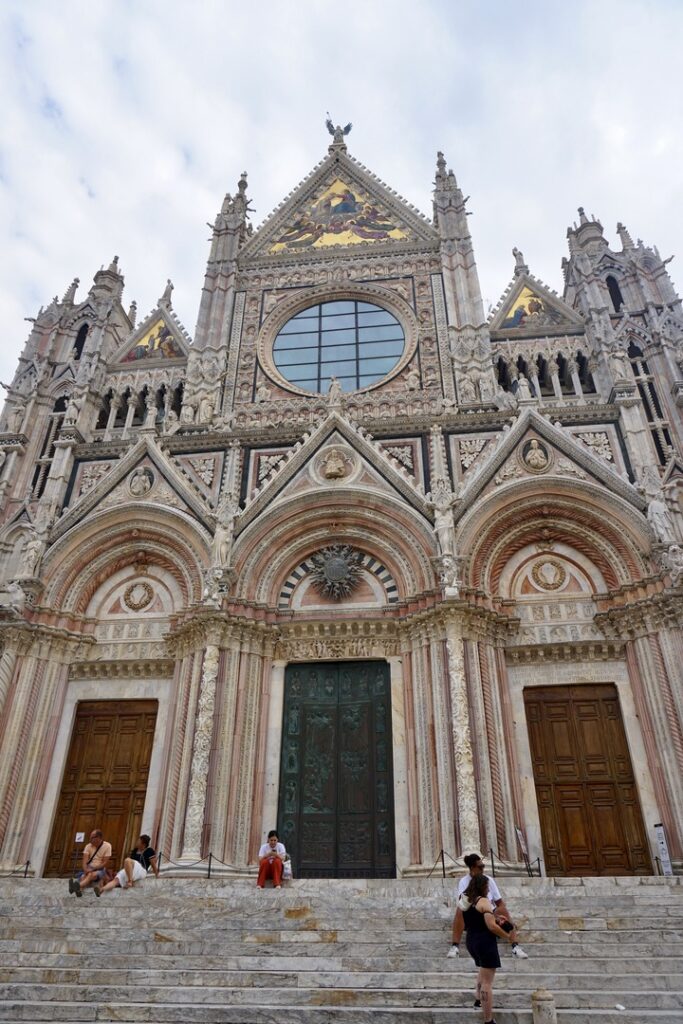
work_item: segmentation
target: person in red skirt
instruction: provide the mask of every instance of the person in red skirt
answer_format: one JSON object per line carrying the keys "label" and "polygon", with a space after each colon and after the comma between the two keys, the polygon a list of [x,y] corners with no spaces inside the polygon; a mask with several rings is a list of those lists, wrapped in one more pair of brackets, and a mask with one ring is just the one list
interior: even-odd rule
{"label": "person in red skirt", "polygon": [[280,889],[284,862],[286,858],[285,846],[278,841],[278,836],[276,830],[271,830],[268,834],[268,842],[262,845],[259,851],[259,871],[256,885],[263,890],[266,880],[272,878],[274,888]]}

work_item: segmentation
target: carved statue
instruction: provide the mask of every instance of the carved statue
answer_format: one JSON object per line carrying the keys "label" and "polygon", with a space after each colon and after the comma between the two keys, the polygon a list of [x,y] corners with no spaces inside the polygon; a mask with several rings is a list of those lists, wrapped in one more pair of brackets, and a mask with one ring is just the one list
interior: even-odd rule
{"label": "carved statue", "polygon": [[619,381],[626,380],[632,380],[631,366],[627,352],[617,343],[609,350],[609,364],[611,372],[615,380]]}
{"label": "carved statue", "polygon": [[506,391],[499,385],[495,392],[493,400],[496,406],[500,410],[509,410],[516,409],[518,402],[517,397],[511,392]]}
{"label": "carved statue", "polygon": [[525,376],[518,377],[517,397],[520,402],[529,400],[532,398],[530,385],[529,382]]}
{"label": "carved statue", "polygon": [[212,420],[214,412],[214,400],[212,396],[205,393],[203,393],[200,398],[199,402],[198,421],[201,423],[210,423]]}
{"label": "carved statue", "polygon": [[180,419],[181,424],[190,424],[194,422],[195,416],[195,407],[193,403],[188,400],[185,400],[181,408]]}
{"label": "carved statue", "polygon": [[131,494],[136,497],[142,496],[151,490],[154,480],[151,470],[146,467],[139,467],[132,475],[129,482],[129,489]]}
{"label": "carved statue", "polygon": [[19,402],[7,412],[7,427],[9,432],[14,433],[20,433],[26,413],[26,404],[23,402]]}
{"label": "carved statue", "polygon": [[164,433],[171,433],[175,429],[179,422],[177,413],[172,408],[168,408],[165,413],[164,420]]}
{"label": "carved statue", "polygon": [[27,576],[34,576],[45,548],[46,544],[44,536],[40,536],[37,532],[31,531],[28,535],[21,556],[21,565],[22,575]]}
{"label": "carved statue", "polygon": [[229,501],[218,510],[212,548],[212,566],[227,567],[229,564],[233,540],[235,519],[238,512],[237,506],[233,502]]}
{"label": "carved statue", "polygon": [[171,280],[167,279],[166,286],[158,304],[162,306],[170,307],[171,303],[171,298],[174,287]]}
{"label": "carved statue", "polygon": [[672,517],[671,513],[663,499],[663,494],[660,490],[660,495],[654,497],[649,501],[647,511],[647,518],[659,542],[671,545],[675,544],[676,539]]}
{"label": "carved statue", "polygon": [[26,594],[19,584],[14,579],[0,588],[0,607],[9,607],[20,613],[24,609],[26,602]]}
{"label": "carved statue", "polygon": [[485,372],[479,376],[479,390],[481,402],[485,404],[492,403],[494,399],[495,388],[493,379],[491,373]]}
{"label": "carved statue", "polygon": [[546,469],[549,463],[547,454],[535,438],[530,441],[529,447],[524,456],[524,461],[527,466],[535,470]]}
{"label": "carved statue", "polygon": [[512,253],[515,259],[515,271],[527,272],[528,268],[524,260],[524,256],[521,250],[513,246]]}
{"label": "carved statue", "polygon": [[673,586],[677,588],[683,577],[683,549],[677,544],[672,544],[662,558],[663,565],[671,577]]}
{"label": "carved statue", "polygon": [[66,409],[64,417],[64,425],[72,426],[76,424],[80,411],[80,402],[79,397],[75,393],[70,396]]}
{"label": "carved statue", "polygon": [[477,400],[475,386],[472,380],[468,376],[460,375],[458,378],[458,396],[461,404],[474,404]]}
{"label": "carved statue", "polygon": [[456,596],[459,590],[462,581],[460,575],[460,567],[461,559],[457,556],[449,552],[445,552],[435,561],[439,575],[439,580],[443,588],[451,592],[451,596]]}
{"label": "carved statue", "polygon": [[339,124],[335,126],[330,116],[329,112],[327,112],[326,126],[329,133],[333,138],[333,143],[336,145],[344,143],[344,137],[349,134],[352,129],[352,123],[348,123],[343,129]]}
{"label": "carved statue", "polygon": [[409,390],[417,390],[420,386],[420,376],[417,369],[413,368],[408,373],[406,377],[406,385]]}
{"label": "carved statue", "polygon": [[349,471],[343,455],[338,449],[331,449],[326,455],[322,463],[322,472],[326,479],[340,479],[345,477]]}
{"label": "carved statue", "polygon": [[455,531],[452,510],[452,505],[458,500],[442,477],[436,480],[432,493],[430,504],[434,511],[435,523],[434,527],[441,554],[453,553],[455,549]]}
{"label": "carved statue", "polygon": [[327,397],[328,406],[331,410],[340,409],[342,406],[342,398],[343,394],[341,386],[337,378],[333,376],[330,380],[330,384]]}
{"label": "carved statue", "polygon": [[270,390],[268,386],[262,381],[258,386],[256,390],[256,401],[260,403],[262,402],[266,402],[270,400]]}

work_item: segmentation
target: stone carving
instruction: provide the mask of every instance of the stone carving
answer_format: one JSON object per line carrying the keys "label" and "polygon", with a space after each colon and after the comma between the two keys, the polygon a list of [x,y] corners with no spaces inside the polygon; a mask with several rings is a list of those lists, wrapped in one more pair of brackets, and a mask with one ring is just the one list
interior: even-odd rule
{"label": "stone carving", "polygon": [[95,487],[100,480],[111,469],[111,464],[107,462],[90,465],[84,467],[81,474],[80,481],[79,496],[86,494]]}
{"label": "stone carving", "polygon": [[487,439],[482,438],[467,439],[463,438],[458,441],[461,470],[466,471],[474,463],[483,450],[487,443]]}
{"label": "stone carving", "polygon": [[640,489],[648,500],[647,518],[659,542],[668,545],[676,544],[677,539],[675,534],[672,515],[664,499],[664,493],[658,471],[652,466],[646,466],[643,471]]}
{"label": "stone carving", "polygon": [[594,455],[610,463],[614,462],[612,451],[607,433],[603,432],[585,432],[574,435],[591,450]]}
{"label": "stone carving", "polygon": [[339,449],[332,448],[326,452],[325,456],[321,462],[321,467],[322,475],[327,479],[341,479],[347,476],[349,471],[347,461],[343,453]]}
{"label": "stone carving", "polygon": [[46,540],[44,534],[40,534],[33,529],[28,532],[21,556],[21,575],[30,577],[35,575],[41,558],[46,546]]}
{"label": "stone carving", "polygon": [[215,403],[214,396],[203,392],[199,397],[197,420],[200,423],[207,424],[212,422],[215,409]]}
{"label": "stone carving", "polygon": [[417,390],[420,386],[420,376],[417,369],[413,368],[408,373],[405,379],[408,390]]}
{"label": "stone carving", "polygon": [[152,586],[147,581],[137,581],[127,587],[123,596],[123,603],[132,611],[140,611],[149,606],[153,600],[154,594]]}
{"label": "stone carving", "polygon": [[149,467],[138,467],[131,475],[128,482],[128,487],[132,496],[137,497],[142,497],[150,491],[154,483],[154,475],[152,471]]}
{"label": "stone carving", "polygon": [[205,485],[209,486],[213,483],[215,470],[215,460],[211,457],[203,457],[205,458],[190,459],[189,462],[197,476]]}
{"label": "stone carving", "polygon": [[678,587],[683,579],[683,548],[677,544],[672,544],[667,551],[663,553],[661,560],[663,567],[671,577],[673,587]]}
{"label": "stone carving", "polygon": [[362,572],[360,567],[361,553],[348,545],[331,545],[314,554],[311,559],[313,566],[310,574],[313,584],[322,596],[338,601],[349,597],[357,588],[362,577]]}
{"label": "stone carving", "polygon": [[327,398],[328,407],[330,411],[340,411],[343,407],[344,402],[342,389],[337,378],[333,376],[330,380],[330,383]]}
{"label": "stone carving", "polygon": [[312,640],[295,638],[279,641],[276,650],[277,656],[291,660],[331,660],[347,658],[367,658],[379,655],[387,657],[398,655],[400,648],[399,641],[394,638],[345,637],[341,638],[316,639]]}
{"label": "stone carving", "polygon": [[26,602],[26,594],[18,582],[13,580],[8,583],[4,584],[0,590],[0,607],[9,608],[20,613],[25,608]]}
{"label": "stone carving", "polygon": [[522,477],[523,475],[521,468],[512,461],[508,461],[495,476],[494,481],[495,485],[500,485],[510,480]]}
{"label": "stone carving", "polygon": [[168,279],[161,297],[158,301],[158,305],[169,309],[171,305],[171,299],[174,288],[172,281]]}
{"label": "stone carving", "polygon": [[205,650],[195,724],[183,848],[183,856],[201,856],[201,841],[204,812],[209,774],[209,760],[214,716],[216,687],[219,663],[219,648],[213,644],[208,644]]}
{"label": "stone carving", "polygon": [[256,390],[256,401],[260,403],[269,401],[271,396],[270,389],[266,384],[262,382],[258,386]]}
{"label": "stone carving", "polygon": [[607,343],[607,350],[609,366],[615,381],[627,381],[632,382],[633,378],[630,361],[627,353],[621,346],[619,339],[614,339],[611,343]]}
{"label": "stone carving", "polygon": [[528,402],[532,400],[531,388],[529,382],[526,377],[522,375],[518,378],[516,395],[519,403]]}
{"label": "stone carving", "polygon": [[227,567],[230,562],[233,540],[235,519],[239,511],[237,506],[233,501],[229,500],[222,504],[217,513],[216,524],[212,546],[212,566]]}
{"label": "stone carving", "polygon": [[439,478],[435,483],[428,503],[434,512],[434,527],[441,554],[455,553],[455,532],[452,508],[458,497],[452,492],[445,479]]}
{"label": "stone carving", "polygon": [[193,402],[188,399],[184,399],[180,415],[180,423],[185,425],[194,423],[195,417],[195,406]]}
{"label": "stone carving", "polygon": [[20,433],[23,424],[26,412],[26,405],[23,401],[18,403],[6,412],[7,431],[11,433]]}
{"label": "stone carving", "polygon": [[437,572],[440,583],[444,591],[445,597],[455,597],[459,596],[460,587],[462,583],[461,574],[461,570],[463,559],[453,554],[447,552],[431,560]]}
{"label": "stone carving", "polygon": [[68,402],[65,413],[63,422],[65,426],[72,426],[76,424],[78,419],[83,401],[85,396],[79,396],[75,394],[72,394]]}
{"label": "stone carving", "polygon": [[390,456],[394,458],[402,465],[412,473],[414,472],[414,450],[412,444],[406,445],[383,445],[384,449]]}
{"label": "stone carving", "polygon": [[539,588],[545,590],[556,590],[562,587],[566,581],[567,577],[567,572],[563,565],[558,561],[554,559],[543,559],[535,563],[531,570],[532,579]]}
{"label": "stone carving", "polygon": [[271,454],[259,455],[257,477],[258,483],[261,483],[270,473],[285,457],[286,453],[282,452],[275,454]]}
{"label": "stone carving", "polygon": [[461,638],[452,634],[450,630],[446,642],[449,680],[452,714],[452,734],[454,762],[457,788],[458,818],[462,851],[475,850],[479,848],[480,840],[473,755],[472,750],[464,659],[464,644]]}
{"label": "stone carving", "polygon": [[543,472],[549,468],[550,461],[547,449],[536,439],[532,439],[524,445],[522,455],[523,461],[527,469],[536,473]]}
{"label": "stone carving", "polygon": [[477,402],[477,397],[474,383],[470,377],[462,375],[458,375],[457,382],[458,397],[461,404],[473,404]]}

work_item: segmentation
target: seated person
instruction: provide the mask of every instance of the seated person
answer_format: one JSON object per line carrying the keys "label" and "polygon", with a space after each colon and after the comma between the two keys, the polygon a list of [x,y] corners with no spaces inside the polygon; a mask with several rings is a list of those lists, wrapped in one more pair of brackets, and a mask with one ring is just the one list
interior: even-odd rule
{"label": "seated person", "polygon": [[79,897],[82,897],[82,890],[92,884],[106,879],[108,866],[112,855],[111,843],[104,841],[102,830],[96,829],[91,832],[88,843],[84,849],[83,854],[82,869],[75,878],[69,879],[69,892]]}
{"label": "seated person", "polygon": [[131,851],[130,856],[124,859],[124,866],[115,876],[113,880],[102,887],[95,886],[95,895],[98,896],[117,887],[125,888],[134,887],[136,882],[141,881],[147,876],[150,866],[157,878],[159,874],[158,860],[156,852],[152,849],[149,836],[144,834],[138,838],[135,848]]}
{"label": "seated person", "polygon": [[266,844],[262,845],[259,851],[259,871],[256,885],[263,890],[267,879],[272,878],[274,887],[280,890],[284,862],[287,856],[284,845],[278,841],[278,836],[276,830],[271,830],[268,834],[268,840]]}

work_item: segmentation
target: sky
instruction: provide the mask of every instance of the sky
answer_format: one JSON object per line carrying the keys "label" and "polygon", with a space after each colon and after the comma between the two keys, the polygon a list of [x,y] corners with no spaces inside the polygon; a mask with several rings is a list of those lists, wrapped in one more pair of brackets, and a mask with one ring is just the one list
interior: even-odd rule
{"label": "sky", "polygon": [[4,331],[0,349],[0,381],[10,381],[30,327],[25,321],[79,276],[82,301],[97,269],[117,254],[126,280],[124,304],[137,300],[139,319],[150,311],[171,277],[174,310],[193,335],[209,247],[209,228],[227,191],[234,192],[241,171],[247,170],[256,227],[327,152],[326,110],[336,123],[353,122],[348,151],[430,217],[436,152],[442,149],[469,201],[470,223],[486,308],[495,305],[513,274],[512,246],[521,248],[532,273],[560,292],[567,230],[581,205],[599,218],[612,241],[618,220],[666,257],[678,254],[670,269],[676,285],[683,286],[683,2],[679,0],[515,0],[351,0],[335,5],[323,1],[116,0],[0,0],[0,314]]}

